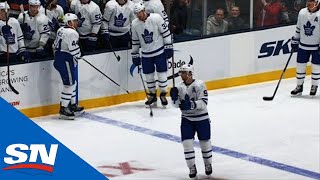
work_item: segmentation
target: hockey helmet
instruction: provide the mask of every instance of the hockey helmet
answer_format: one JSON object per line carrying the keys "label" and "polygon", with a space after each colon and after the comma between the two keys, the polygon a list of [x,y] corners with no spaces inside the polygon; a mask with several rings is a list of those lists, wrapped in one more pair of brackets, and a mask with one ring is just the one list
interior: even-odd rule
{"label": "hockey helmet", "polygon": [[36,5],[40,6],[41,4],[40,0],[30,0],[28,1],[29,5]]}
{"label": "hockey helmet", "polygon": [[67,24],[68,20],[69,21],[77,20],[78,19],[77,15],[76,15],[72,13],[67,13],[65,14],[63,19],[65,24]]}
{"label": "hockey helmet", "polygon": [[10,7],[8,3],[6,2],[0,2],[0,9],[10,9]]}
{"label": "hockey helmet", "polygon": [[135,13],[137,13],[145,9],[145,6],[143,2],[138,2],[140,3],[135,3],[134,10]]}
{"label": "hockey helmet", "polygon": [[191,72],[193,75],[194,70],[192,65],[190,64],[185,64],[181,66],[179,72],[179,73],[184,72]]}

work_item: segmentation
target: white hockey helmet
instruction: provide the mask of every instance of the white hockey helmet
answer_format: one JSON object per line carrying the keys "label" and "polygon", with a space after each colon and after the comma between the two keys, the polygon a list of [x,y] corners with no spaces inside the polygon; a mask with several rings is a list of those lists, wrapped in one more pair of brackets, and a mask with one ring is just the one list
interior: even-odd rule
{"label": "white hockey helmet", "polygon": [[29,5],[39,5],[40,7],[41,4],[40,0],[30,0],[28,1]]}
{"label": "white hockey helmet", "polygon": [[65,14],[63,19],[65,24],[67,24],[68,20],[69,21],[77,20],[78,19],[77,15],[76,15],[72,13],[67,13]]}
{"label": "white hockey helmet", "polygon": [[140,3],[135,3],[134,9],[134,13],[137,13],[145,9],[145,6],[143,2],[138,2]]}
{"label": "white hockey helmet", "polygon": [[190,64],[185,64],[181,66],[179,72],[179,73],[182,72],[191,72],[193,75],[194,70],[192,65]]}

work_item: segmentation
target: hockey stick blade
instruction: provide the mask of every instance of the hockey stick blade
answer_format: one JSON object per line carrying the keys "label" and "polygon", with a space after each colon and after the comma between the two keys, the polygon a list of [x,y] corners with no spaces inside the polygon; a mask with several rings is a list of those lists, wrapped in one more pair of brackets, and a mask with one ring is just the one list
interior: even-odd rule
{"label": "hockey stick blade", "polygon": [[118,62],[121,60],[120,56],[118,54],[117,58]]}
{"label": "hockey stick blade", "polygon": [[271,101],[275,98],[273,97],[268,97],[264,96],[263,99],[265,101]]}
{"label": "hockey stick blade", "polygon": [[19,95],[19,92],[13,87],[11,83],[9,83],[9,86],[10,88],[15,94]]}
{"label": "hockey stick blade", "polygon": [[153,117],[153,113],[154,112],[150,111],[150,116]]}

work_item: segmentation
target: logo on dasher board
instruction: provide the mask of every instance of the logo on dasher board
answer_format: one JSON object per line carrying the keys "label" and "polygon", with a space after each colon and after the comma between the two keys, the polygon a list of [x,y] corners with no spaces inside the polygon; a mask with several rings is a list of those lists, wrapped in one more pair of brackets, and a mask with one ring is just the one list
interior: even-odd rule
{"label": "logo on dasher board", "polygon": [[37,170],[52,173],[54,170],[54,166],[56,158],[58,148],[58,144],[51,144],[48,152],[45,144],[32,144],[29,146],[25,144],[12,144],[7,147],[6,150],[7,157],[4,157],[4,161],[8,166],[2,169],[5,170],[15,170],[20,169]]}

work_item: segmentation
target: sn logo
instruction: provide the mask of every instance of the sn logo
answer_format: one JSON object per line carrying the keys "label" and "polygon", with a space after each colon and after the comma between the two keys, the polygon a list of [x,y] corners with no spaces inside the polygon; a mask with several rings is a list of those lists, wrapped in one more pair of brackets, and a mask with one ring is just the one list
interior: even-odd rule
{"label": "sn logo", "polygon": [[276,56],[280,54],[281,50],[283,54],[287,54],[290,53],[289,47],[288,44],[291,40],[290,39],[285,42],[285,40],[275,41],[265,43],[261,46],[259,56],[258,54],[258,58],[263,58],[272,56]]}
{"label": "sn logo", "polygon": [[[6,149],[6,152],[9,157],[4,157],[4,162],[10,166],[3,168],[3,170],[24,169],[35,169],[49,172],[53,172],[53,167],[55,163],[56,156],[58,148],[58,144],[51,144],[49,152],[47,152],[46,146],[43,144],[31,144],[29,148],[26,144],[11,144],[13,145],[9,145]],[[42,163],[37,163],[38,156],[40,156],[41,160]],[[26,153],[30,151],[30,154]]]}

